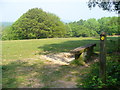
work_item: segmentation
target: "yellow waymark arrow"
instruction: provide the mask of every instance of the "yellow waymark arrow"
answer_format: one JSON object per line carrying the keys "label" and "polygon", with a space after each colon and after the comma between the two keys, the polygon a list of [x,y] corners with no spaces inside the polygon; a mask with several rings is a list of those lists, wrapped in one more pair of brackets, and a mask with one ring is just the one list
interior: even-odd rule
{"label": "yellow waymark arrow", "polygon": [[101,40],[104,40],[106,38],[103,36],[102,35]]}

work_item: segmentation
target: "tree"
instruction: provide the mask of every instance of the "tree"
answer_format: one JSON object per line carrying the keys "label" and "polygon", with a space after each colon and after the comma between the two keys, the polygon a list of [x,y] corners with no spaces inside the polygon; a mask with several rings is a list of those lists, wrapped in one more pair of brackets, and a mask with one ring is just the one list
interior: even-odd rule
{"label": "tree", "polygon": [[100,19],[98,19],[98,21],[100,24],[100,32],[103,31],[105,31],[108,35],[119,34],[119,29],[118,31],[119,23],[120,23],[118,18],[120,17],[104,17]]}
{"label": "tree", "polygon": [[92,19],[88,19],[88,20],[84,22],[84,26],[88,28],[97,32],[98,33],[100,33],[100,28],[99,30],[100,25],[98,21],[94,18],[90,18]]}
{"label": "tree", "polygon": [[42,10],[42,9],[36,8],[34,8],[29,10],[25,13],[11,26],[9,32],[11,33],[7,33],[10,35],[8,36],[13,36],[9,38],[12,39],[33,39],[46,38],[61,37],[65,37],[67,33],[67,29],[66,31],[67,26],[62,22],[61,22],[59,17],[54,14],[50,13],[48,13]]}
{"label": "tree", "polygon": [[110,18],[111,17],[104,17],[100,19],[98,19],[98,21],[100,25],[100,32],[105,31],[103,32],[107,32],[108,35],[108,28],[107,23],[109,22]]}
{"label": "tree", "polygon": [[[95,23],[94,24],[94,19],[91,19],[87,21],[80,19],[82,20],[76,21],[78,22],[73,22],[69,23],[69,25],[71,28],[72,32],[72,36],[75,37],[85,37],[96,36],[97,34],[96,29],[97,27]],[[96,20],[95,19],[95,21],[96,21]]]}
{"label": "tree", "polygon": [[118,17],[111,17],[109,21],[107,22],[108,32],[110,35],[119,34],[120,34],[118,30],[119,30],[118,26],[119,27]]}
{"label": "tree", "polygon": [[89,0],[88,3],[88,7],[91,8],[96,6],[96,5],[104,10],[111,11],[116,11],[119,15],[120,13],[120,1],[114,0]]}

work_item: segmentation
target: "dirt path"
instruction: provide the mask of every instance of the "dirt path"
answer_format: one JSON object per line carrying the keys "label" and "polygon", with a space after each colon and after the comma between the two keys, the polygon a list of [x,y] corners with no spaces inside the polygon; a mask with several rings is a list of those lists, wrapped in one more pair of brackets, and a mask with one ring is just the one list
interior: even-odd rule
{"label": "dirt path", "polygon": [[[44,82],[44,87],[55,88],[77,88],[76,85],[77,84],[76,81],[76,75],[74,75],[78,73],[77,72],[73,73],[75,72],[71,69],[73,68],[71,68],[67,65],[54,64],[51,62],[47,62],[45,63],[49,65],[48,66],[44,68],[49,69],[49,71],[47,71],[47,73],[43,71],[45,76],[47,77],[45,78],[49,78]],[[53,64],[50,64],[51,63]]]}
{"label": "dirt path", "polygon": [[83,66],[71,66],[69,65],[72,60],[74,60],[74,56],[72,54],[68,53],[59,53],[57,54],[53,54],[43,55],[42,54],[40,58],[46,60],[46,66],[47,70],[49,68],[48,77],[51,76],[51,78],[45,82],[46,85],[45,84],[45,88],[46,86],[51,88],[77,88],[77,79],[82,75],[87,72],[85,71],[87,70],[83,71],[83,70],[88,67]]}
{"label": "dirt path", "polygon": [[[89,72],[89,67],[83,66],[78,66],[70,65],[70,62],[75,59],[74,58],[70,53],[58,53],[60,54],[55,54],[41,55],[41,56],[39,55],[32,58],[29,58],[12,61],[5,65],[4,66],[4,85],[3,87],[11,87],[24,88],[77,88],[78,81],[79,79],[79,84],[82,85],[82,83],[80,83],[82,79],[83,77],[84,79],[84,75]],[[10,76],[8,78],[7,74],[8,75]],[[10,83],[10,86],[9,85],[8,83]],[[6,78],[7,77],[7,80]],[[5,81],[6,80],[8,81]]]}

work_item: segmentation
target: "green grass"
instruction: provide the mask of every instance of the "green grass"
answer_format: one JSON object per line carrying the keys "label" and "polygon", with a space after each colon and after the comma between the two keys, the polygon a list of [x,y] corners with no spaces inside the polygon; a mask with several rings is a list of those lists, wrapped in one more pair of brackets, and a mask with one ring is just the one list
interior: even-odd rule
{"label": "green grass", "polygon": [[[82,68],[79,66],[61,66],[53,64],[50,62],[44,60],[40,60],[40,58],[39,58],[41,54],[55,53],[64,52],[68,52],[72,49],[85,45],[85,44],[96,43],[97,45],[95,48],[95,52],[99,52],[99,38],[92,38],[88,37],[90,38],[53,38],[43,39],[25,40],[16,40],[6,41],[2,41],[2,57],[3,63],[2,61],[3,77],[3,87],[6,88],[10,88],[29,87],[54,87],[58,84],[52,83],[52,82],[60,80],[72,81],[71,80],[72,77],[66,77],[67,75],[71,75],[76,77],[76,79],[80,77],[82,78],[85,74],[89,72],[89,68]],[[114,37],[108,37],[108,39],[112,39],[116,40],[116,38]]]}
{"label": "green grass", "polygon": [[2,41],[2,56],[3,56],[2,58],[6,60],[10,59],[14,60],[12,59],[20,59],[32,57],[36,55],[42,54],[47,52],[46,51],[54,53],[61,52],[69,52],[69,50],[74,49],[76,47],[78,47],[86,44],[93,43],[98,43],[98,39],[94,38],[56,38],[52,39],[53,38],[49,39],[43,39],[27,40],[18,40],[6,41]]}

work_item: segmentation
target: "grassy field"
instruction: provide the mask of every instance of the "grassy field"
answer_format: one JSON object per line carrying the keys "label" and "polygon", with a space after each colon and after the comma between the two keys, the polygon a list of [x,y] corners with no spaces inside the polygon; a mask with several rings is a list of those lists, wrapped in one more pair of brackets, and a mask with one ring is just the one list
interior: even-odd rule
{"label": "grassy field", "polygon": [[[83,45],[91,43],[99,43],[98,39],[94,38],[56,38],[52,39],[42,39],[26,40],[19,40],[7,41],[3,41],[2,44],[2,51],[3,55],[2,55],[3,57],[2,58],[6,60],[10,59],[14,60],[12,59],[20,59],[32,57],[37,55],[41,54],[45,53],[44,54],[52,52],[52,53],[63,52],[69,52],[70,50]],[[46,52],[47,51],[49,52]]]}
{"label": "grassy field", "polygon": [[[95,48],[95,52],[98,52],[99,54],[99,38],[94,38],[90,37],[88,38],[53,38],[43,39],[25,40],[16,40],[6,41],[2,41],[2,60],[3,78],[3,87],[6,88],[12,88],[31,87],[37,88],[39,87],[43,88],[52,87],[70,87],[68,86],[74,87],[77,83],[76,84],[78,76],[79,77],[84,78],[85,73],[88,73],[90,68],[89,67],[73,66],[62,65],[62,66],[55,64],[46,60],[41,60],[39,57],[40,55],[45,54],[51,53],[68,52],[72,49],[76,48],[77,47],[92,43],[96,43],[97,45]],[[108,37],[108,40],[113,39],[111,40],[116,40],[117,37]]]}

